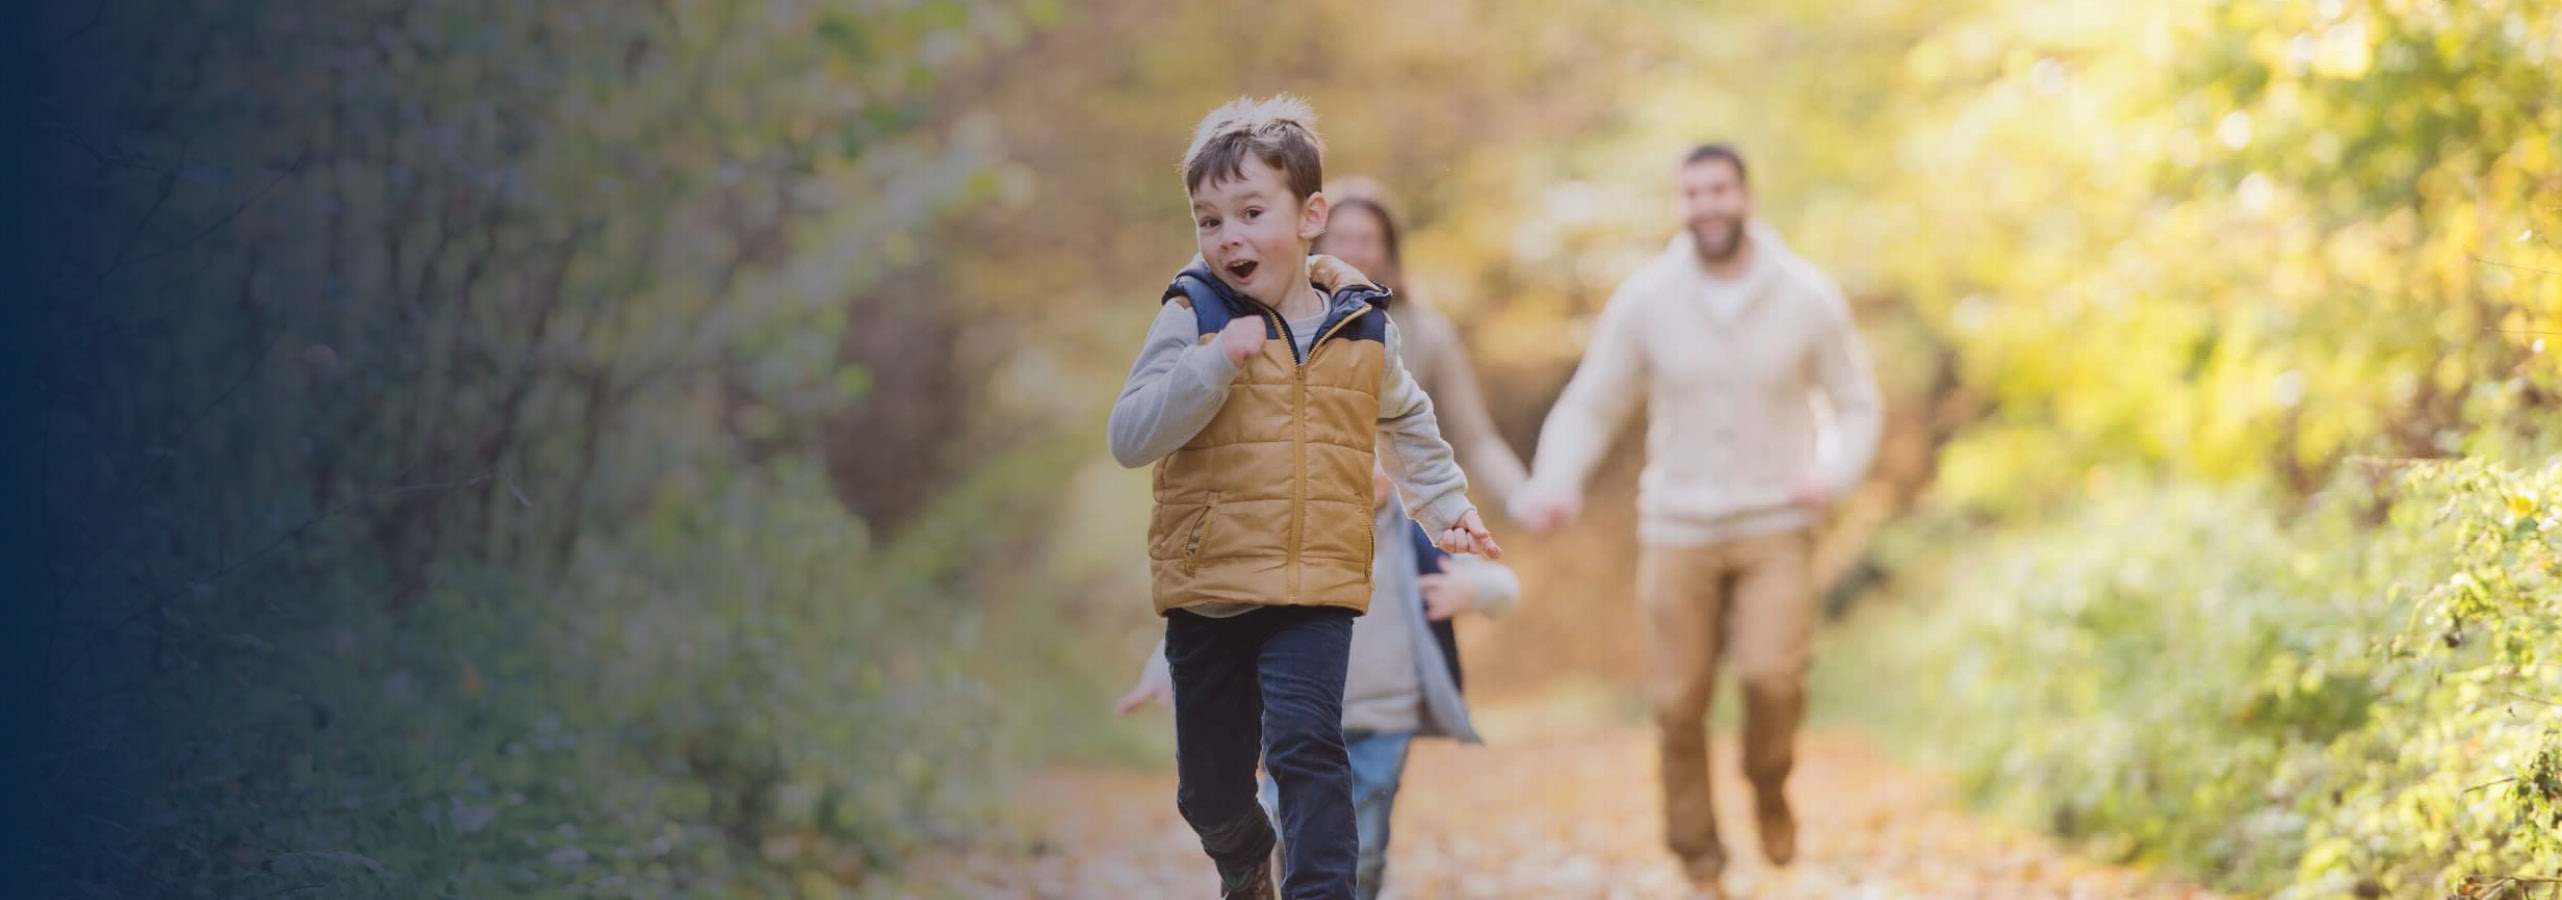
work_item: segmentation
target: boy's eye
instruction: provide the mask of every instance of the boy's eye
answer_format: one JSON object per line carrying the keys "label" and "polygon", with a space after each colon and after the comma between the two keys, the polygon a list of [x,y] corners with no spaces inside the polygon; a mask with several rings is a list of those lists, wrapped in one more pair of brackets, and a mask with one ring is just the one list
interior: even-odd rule
{"label": "boy's eye", "polygon": [[1244,217],[1250,221],[1258,219],[1263,211],[1259,208],[1250,208],[1245,211]]}
{"label": "boy's eye", "polygon": [[1203,218],[1198,223],[1200,228],[1204,230],[1216,227],[1219,223],[1217,219],[1213,218]]}

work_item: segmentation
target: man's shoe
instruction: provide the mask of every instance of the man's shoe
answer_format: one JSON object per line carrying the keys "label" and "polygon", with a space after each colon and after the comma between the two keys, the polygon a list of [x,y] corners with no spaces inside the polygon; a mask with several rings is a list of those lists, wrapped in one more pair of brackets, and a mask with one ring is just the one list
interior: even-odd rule
{"label": "man's shoe", "polygon": [[1721,859],[1700,859],[1690,861],[1684,865],[1686,877],[1692,889],[1688,900],[1725,900],[1728,896],[1723,887],[1722,876],[1725,862]]}
{"label": "man's shoe", "polygon": [[1774,867],[1785,867],[1792,862],[1796,853],[1796,821],[1784,795],[1779,789],[1760,793],[1757,804],[1757,829],[1765,856]]}
{"label": "man's shoe", "polygon": [[1220,900],[1278,900],[1278,892],[1273,875],[1273,865],[1268,856],[1253,864],[1232,870],[1224,864],[1219,866],[1222,883]]}

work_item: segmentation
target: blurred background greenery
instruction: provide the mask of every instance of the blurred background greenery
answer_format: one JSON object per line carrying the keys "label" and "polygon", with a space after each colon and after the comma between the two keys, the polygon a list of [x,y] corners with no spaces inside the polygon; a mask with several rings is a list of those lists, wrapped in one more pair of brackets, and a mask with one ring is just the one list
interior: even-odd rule
{"label": "blurred background greenery", "polygon": [[[942,850],[1017,850],[1029,839],[1004,802],[1018,777],[1048,763],[1148,764],[1166,738],[1104,714],[1153,637],[1141,549],[1147,479],[1104,454],[1103,420],[1165,278],[1192,254],[1173,165],[1198,114],[1241,93],[1300,92],[1323,114],[1331,175],[1376,175],[1405,215],[1409,280],[1460,324],[1505,434],[1525,456],[1603,298],[1672,228],[1671,164],[1699,139],[1732,139],[1750,157],[1763,215],[1848,288],[1891,404],[1879,467],[1824,537],[1831,609],[1818,706],[1959,772],[1980,801],[2108,855],[2160,861],[2235,891],[2306,897],[2481,892],[2503,875],[2562,875],[2562,360],[2562,5],[2551,0],[1616,2],[994,2],[202,2],[40,6],[37,134],[52,258],[24,338],[39,348],[28,510],[46,524],[29,697],[45,879],[95,896],[416,895],[932,895],[904,864]],[[1492,697],[1635,683],[1627,641],[1635,447],[1623,440],[1584,527],[1516,546],[1528,600],[1515,619],[1467,633],[1472,687]]]}

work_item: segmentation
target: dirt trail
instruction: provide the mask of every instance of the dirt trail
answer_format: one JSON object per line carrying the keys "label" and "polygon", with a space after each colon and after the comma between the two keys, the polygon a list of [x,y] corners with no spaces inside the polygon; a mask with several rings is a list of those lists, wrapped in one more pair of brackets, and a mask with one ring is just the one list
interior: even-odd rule
{"label": "dirt trail", "polygon": [[[1589,723],[1570,729],[1512,727],[1482,748],[1418,741],[1397,808],[1388,897],[1402,900],[1477,898],[1677,898],[1687,894],[1660,842],[1652,734],[1643,726]],[[2206,898],[2214,895],[2146,873],[2078,859],[2040,838],[1958,812],[1945,779],[1887,762],[1858,737],[1817,732],[1804,738],[1791,792],[1801,816],[1801,859],[1786,870],[1772,870],[1758,858],[1745,786],[1733,769],[1733,747],[1722,739],[1717,746],[1720,818],[1737,861],[1728,878],[1738,897],[1770,898]],[[1172,805],[1172,774],[1061,770],[1039,778],[1030,797],[1045,844],[1037,857],[982,876],[987,896],[1062,898],[1210,897],[1208,866]]]}

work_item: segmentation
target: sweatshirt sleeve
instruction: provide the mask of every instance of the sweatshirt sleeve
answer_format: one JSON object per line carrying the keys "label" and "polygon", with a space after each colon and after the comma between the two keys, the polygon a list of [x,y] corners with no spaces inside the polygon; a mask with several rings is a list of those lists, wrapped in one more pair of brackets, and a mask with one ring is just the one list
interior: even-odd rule
{"label": "sweatshirt sleeve", "polygon": [[1189,442],[1217,413],[1238,370],[1213,342],[1201,342],[1193,310],[1177,302],[1164,302],[1152,324],[1142,348],[1110,413],[1108,433],[1112,455],[1123,467],[1136,468],[1153,463]]}
{"label": "sweatshirt sleeve", "polygon": [[1400,334],[1393,322],[1385,328],[1385,349],[1380,398],[1378,458],[1414,519],[1435,535],[1453,526],[1472,506],[1465,494],[1466,481],[1449,444],[1441,437],[1431,402],[1400,361]]}
{"label": "sweatshirt sleeve", "polygon": [[1817,463],[1816,478],[1836,495],[1845,495],[1857,486],[1873,460],[1881,434],[1881,407],[1874,379],[1844,297],[1828,276],[1816,275],[1816,282],[1824,317],[1815,345],[1816,385],[1830,409],[1832,436],[1830,452]]}
{"label": "sweatshirt sleeve", "polygon": [[1475,557],[1455,557],[1450,564],[1449,575],[1466,580],[1474,590],[1477,598],[1476,610],[1491,618],[1500,617],[1517,606],[1521,592],[1518,576],[1510,567],[1496,561]]}
{"label": "sweatshirt sleeve", "polygon": [[1633,285],[1624,285],[1606,305],[1577,370],[1555,404],[1543,426],[1532,465],[1531,483],[1544,490],[1579,490],[1617,432],[1644,395],[1645,367],[1639,300],[1642,292]]}
{"label": "sweatshirt sleeve", "polygon": [[1171,688],[1172,682],[1165,640],[1161,635],[1142,667],[1140,681],[1141,685],[1161,685]]}

